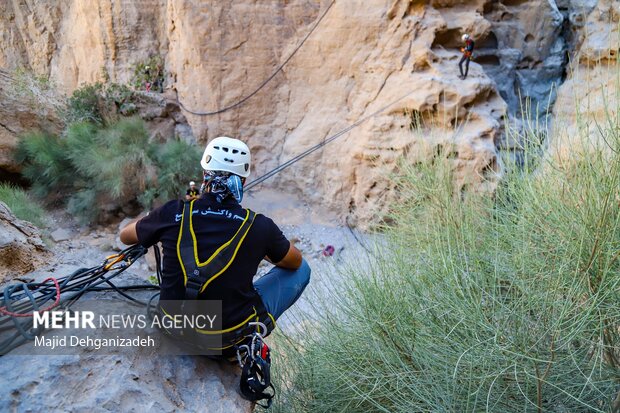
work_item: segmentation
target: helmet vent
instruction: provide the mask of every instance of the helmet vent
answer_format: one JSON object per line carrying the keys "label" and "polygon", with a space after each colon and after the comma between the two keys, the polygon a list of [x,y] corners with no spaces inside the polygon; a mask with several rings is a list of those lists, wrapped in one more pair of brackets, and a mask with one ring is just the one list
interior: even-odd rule
{"label": "helmet vent", "polygon": [[233,163],[235,162],[233,160],[228,158],[224,158],[225,163],[226,162]]}
{"label": "helmet vent", "polygon": [[225,152],[229,152],[229,148],[226,147],[222,147],[222,148]]}
{"label": "helmet vent", "polygon": [[245,171],[248,171],[249,169],[249,164],[247,163],[243,166],[245,167]]}
{"label": "helmet vent", "polygon": [[241,155],[247,155],[247,153],[243,151],[241,151]]}
{"label": "helmet vent", "polygon": [[220,150],[220,147],[218,146],[214,146],[214,149]]}
{"label": "helmet vent", "polygon": [[233,148],[232,153],[235,154],[239,153],[239,150],[235,149],[234,150]]}

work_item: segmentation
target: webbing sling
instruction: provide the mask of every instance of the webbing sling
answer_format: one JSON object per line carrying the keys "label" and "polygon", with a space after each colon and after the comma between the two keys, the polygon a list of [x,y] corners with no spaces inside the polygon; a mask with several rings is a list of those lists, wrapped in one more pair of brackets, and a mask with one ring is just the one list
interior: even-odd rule
{"label": "webbing sling", "polygon": [[232,238],[215,251],[207,261],[200,263],[198,258],[196,237],[192,225],[192,212],[194,200],[190,202],[185,201],[180,231],[177,246],[177,251],[179,259],[185,279],[185,285],[186,289],[185,298],[193,300],[206,288],[208,284],[224,272],[232,263],[240,246],[251,227],[254,221],[256,214],[250,210],[246,210],[246,216],[240,227]]}

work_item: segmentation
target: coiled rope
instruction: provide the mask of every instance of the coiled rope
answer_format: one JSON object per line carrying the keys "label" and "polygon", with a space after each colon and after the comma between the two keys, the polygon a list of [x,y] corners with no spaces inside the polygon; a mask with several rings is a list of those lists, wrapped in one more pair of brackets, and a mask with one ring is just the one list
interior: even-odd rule
{"label": "coiled rope", "polygon": [[[135,261],[146,253],[147,249],[138,244],[107,258],[101,265],[90,268],[80,269],[67,276],[56,279],[50,278],[38,283],[33,282],[8,285],[0,294],[0,355],[3,355],[27,341],[32,340],[40,333],[40,329],[34,330],[32,316],[34,311],[44,312],[56,308],[66,310],[86,293],[96,291],[114,291],[138,305],[148,305],[124,292],[128,290],[143,290],[148,289],[159,290],[158,286],[149,284],[141,285],[117,286],[111,280],[129,268]],[[51,301],[51,305],[42,308],[44,304]],[[108,286],[99,286],[106,283]]]}

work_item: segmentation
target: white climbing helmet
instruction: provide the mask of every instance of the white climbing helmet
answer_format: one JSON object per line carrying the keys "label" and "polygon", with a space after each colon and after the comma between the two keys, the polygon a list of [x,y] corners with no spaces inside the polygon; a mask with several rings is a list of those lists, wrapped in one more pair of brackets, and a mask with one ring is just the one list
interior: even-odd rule
{"label": "white climbing helmet", "polygon": [[201,160],[201,165],[204,170],[211,171],[223,171],[232,173],[244,178],[249,176],[250,172],[251,157],[249,148],[245,143],[237,139],[222,136],[214,139],[208,143]]}
{"label": "white climbing helmet", "polygon": [[466,33],[462,35],[462,40],[465,41],[469,39],[470,38],[469,34]]}
{"label": "white climbing helmet", "polygon": [[190,188],[192,186],[195,186],[196,185],[194,181],[190,181],[189,184]]}

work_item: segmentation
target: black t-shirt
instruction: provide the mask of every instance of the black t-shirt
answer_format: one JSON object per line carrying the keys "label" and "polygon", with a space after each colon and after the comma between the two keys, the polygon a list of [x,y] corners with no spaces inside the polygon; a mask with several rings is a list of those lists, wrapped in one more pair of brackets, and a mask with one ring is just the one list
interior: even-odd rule
{"label": "black t-shirt", "polygon": [[[252,312],[260,297],[254,288],[252,281],[260,262],[266,255],[273,262],[281,261],[288,252],[289,242],[275,223],[269,218],[261,214],[257,214],[253,224],[240,247],[236,257],[228,269],[214,280],[199,297],[210,300],[222,300],[223,329],[235,325],[246,319]],[[184,204],[182,200],[173,200],[152,211],[138,222],[136,227],[139,243],[147,248],[161,241],[163,248],[163,277],[161,285],[161,300],[184,300],[185,292],[184,279],[177,253],[177,244]],[[207,193],[194,202],[192,222],[198,245],[198,257],[201,262],[205,261],[222,245],[233,237],[246,215],[245,211],[231,196],[219,204],[213,194]]]}
{"label": "black t-shirt", "polygon": [[199,193],[198,189],[194,189],[190,188],[186,191],[186,195],[191,196],[197,196]]}

